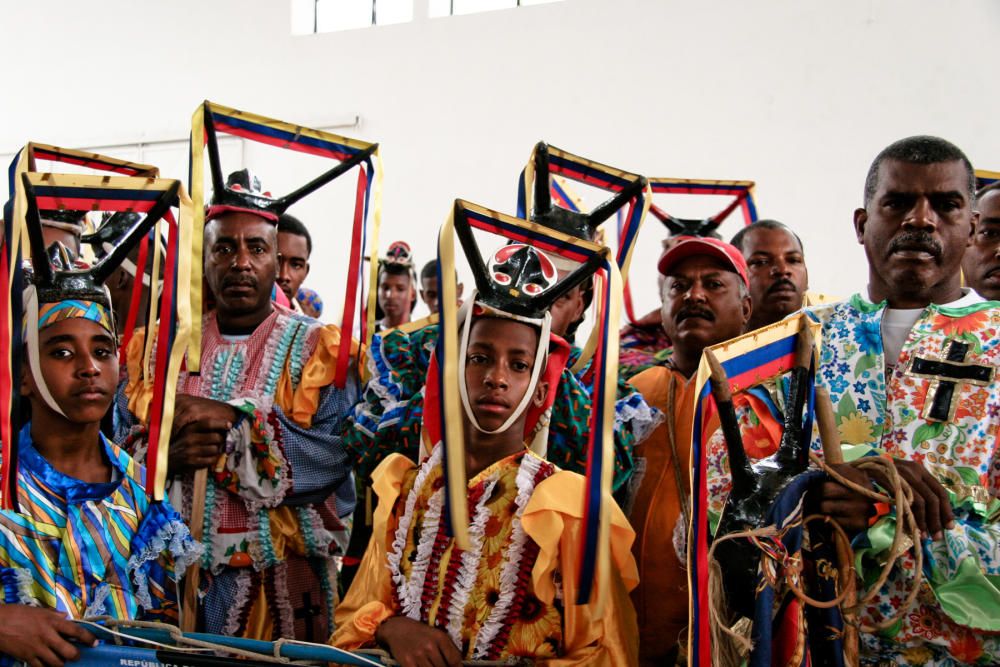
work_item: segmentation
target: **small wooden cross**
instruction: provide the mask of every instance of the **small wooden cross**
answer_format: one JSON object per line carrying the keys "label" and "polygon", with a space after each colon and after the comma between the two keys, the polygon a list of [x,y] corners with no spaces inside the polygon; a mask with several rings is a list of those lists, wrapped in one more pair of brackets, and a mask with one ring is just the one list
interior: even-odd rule
{"label": "small wooden cross", "polygon": [[996,370],[994,366],[976,364],[967,360],[971,346],[967,342],[951,339],[946,342],[944,359],[929,359],[914,355],[911,359],[906,374],[912,376],[931,380],[922,412],[922,416],[928,421],[945,422],[953,421],[963,385],[988,386],[993,382]]}
{"label": "small wooden cross", "polygon": [[305,628],[305,642],[312,642],[315,640],[313,619],[322,615],[323,611],[321,606],[317,604],[313,604],[311,600],[311,593],[307,591],[302,593],[302,607],[295,611],[293,615],[295,619],[303,619]]}

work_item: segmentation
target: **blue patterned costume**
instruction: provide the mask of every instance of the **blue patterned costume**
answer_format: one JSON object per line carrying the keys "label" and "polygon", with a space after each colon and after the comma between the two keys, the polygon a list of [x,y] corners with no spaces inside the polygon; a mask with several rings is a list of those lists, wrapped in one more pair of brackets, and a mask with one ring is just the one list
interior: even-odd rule
{"label": "blue patterned costume", "polygon": [[33,447],[29,423],[22,428],[19,441],[18,494],[20,512],[0,511],[0,580],[3,584],[3,603],[39,606],[59,610],[74,618],[106,614],[115,618],[175,621],[177,613],[175,582],[178,576],[201,555],[201,548],[191,537],[186,525],[168,502],[150,502],[143,485],[145,470],[125,452],[101,435],[101,444],[112,469],[111,482],[87,483],[60,473]]}

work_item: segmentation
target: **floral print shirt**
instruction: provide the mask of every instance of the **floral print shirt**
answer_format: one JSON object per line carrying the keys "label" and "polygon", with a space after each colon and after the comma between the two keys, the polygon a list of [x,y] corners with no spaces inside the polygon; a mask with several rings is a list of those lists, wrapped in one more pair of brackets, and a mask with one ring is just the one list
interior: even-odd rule
{"label": "floral print shirt", "polygon": [[[942,484],[951,496],[957,524],[941,541],[923,540],[924,580],[916,604],[884,632],[862,635],[862,664],[954,665],[1000,663],[1000,530],[996,523],[1000,501],[1000,457],[996,443],[1000,418],[1000,386],[995,375],[1000,358],[1000,303],[985,302],[959,307],[928,305],[910,331],[898,359],[885,360],[880,324],[886,307],[855,295],[849,300],[810,308],[807,312],[822,325],[822,356],[816,382],[830,391],[842,444],[922,463]],[[871,623],[898,613],[912,581],[914,561],[907,557],[862,613],[862,621]],[[861,575],[878,571],[888,549],[884,535],[891,535],[895,519],[891,513],[854,540]],[[820,449],[817,435],[812,448]]]}

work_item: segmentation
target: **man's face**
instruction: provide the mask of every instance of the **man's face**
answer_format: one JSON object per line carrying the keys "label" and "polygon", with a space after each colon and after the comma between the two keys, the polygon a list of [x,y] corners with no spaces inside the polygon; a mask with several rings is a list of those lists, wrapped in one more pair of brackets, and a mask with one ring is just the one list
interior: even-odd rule
{"label": "man's face", "polygon": [[421,298],[427,306],[431,314],[437,313],[439,308],[439,295],[438,280],[437,276],[421,277],[421,288],[420,292]]}
{"label": "man's face", "polygon": [[727,268],[720,260],[707,256],[698,255],[684,259],[671,268],[663,287],[663,304],[661,312],[663,327],[675,347],[699,355],[704,348],[740,335],[751,313],[750,297],[741,297],[739,285],[741,280],[737,274]]}
{"label": "man's face", "polygon": [[808,286],[808,274],[801,247],[793,235],[785,230],[762,228],[748,232],[743,241],[743,253],[748,265],[748,275],[750,283],[750,292],[755,320],[765,324],[776,322],[801,308],[804,294]]}
{"label": "man's face", "polygon": [[297,294],[299,288],[309,273],[309,256],[307,239],[303,236],[285,232],[277,232],[278,264],[277,284],[289,300],[293,300]]}
{"label": "man's face", "polygon": [[[466,358],[465,380],[471,407],[480,427],[486,430],[494,430],[502,426],[522,400],[529,386],[537,350],[539,333],[533,326],[511,320],[498,318],[479,318],[472,323]],[[535,392],[544,395],[544,383],[540,382]]]}
{"label": "man's face", "polygon": [[558,299],[550,308],[551,318],[551,331],[560,336],[565,337],[571,325],[582,317],[585,309],[583,285],[574,288]]}
{"label": "man's face", "polygon": [[981,197],[978,206],[981,216],[974,235],[972,244],[966,250],[962,265],[967,283],[982,296],[990,300],[1000,300],[1000,190],[991,190]]}
{"label": "man's face", "polygon": [[[118,380],[118,362],[114,340],[109,332],[94,322],[81,318],[68,318],[55,323],[39,332],[39,359],[40,371],[51,394],[68,419],[74,423],[95,423],[101,420],[113,401]],[[21,394],[30,398],[34,406],[47,409],[29,369],[26,373],[21,389]]]}
{"label": "man's face", "polygon": [[276,225],[252,214],[243,212],[228,212],[209,222],[205,229],[205,276],[216,302],[218,312],[230,315],[240,315],[252,313],[268,307],[275,282],[277,269]]}
{"label": "man's face", "polygon": [[411,303],[414,296],[409,274],[405,272],[400,274],[392,274],[384,270],[380,275],[378,287],[378,303],[387,318],[393,321],[402,321],[410,312]]}
{"label": "man's face", "polygon": [[925,165],[886,159],[880,166],[877,190],[865,209],[855,210],[855,228],[859,243],[864,245],[870,269],[870,282],[876,297],[905,301],[919,300],[921,296],[952,281],[957,283],[962,256],[970,242],[978,214],[973,212],[968,190],[968,174],[960,160]]}

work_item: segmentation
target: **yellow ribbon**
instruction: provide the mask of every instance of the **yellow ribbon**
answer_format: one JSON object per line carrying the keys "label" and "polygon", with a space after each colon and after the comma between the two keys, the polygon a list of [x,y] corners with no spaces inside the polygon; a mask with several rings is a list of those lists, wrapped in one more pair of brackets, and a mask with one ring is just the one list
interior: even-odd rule
{"label": "yellow ribbon", "polygon": [[464,550],[469,549],[466,469],[462,411],[460,402],[458,368],[459,344],[457,314],[457,277],[454,254],[454,206],[439,234],[439,249],[441,284],[439,313],[444,331],[438,342],[443,348],[443,363],[438,367],[442,385],[441,397],[443,413],[441,425],[448,475],[446,481],[451,523],[457,547]]}

